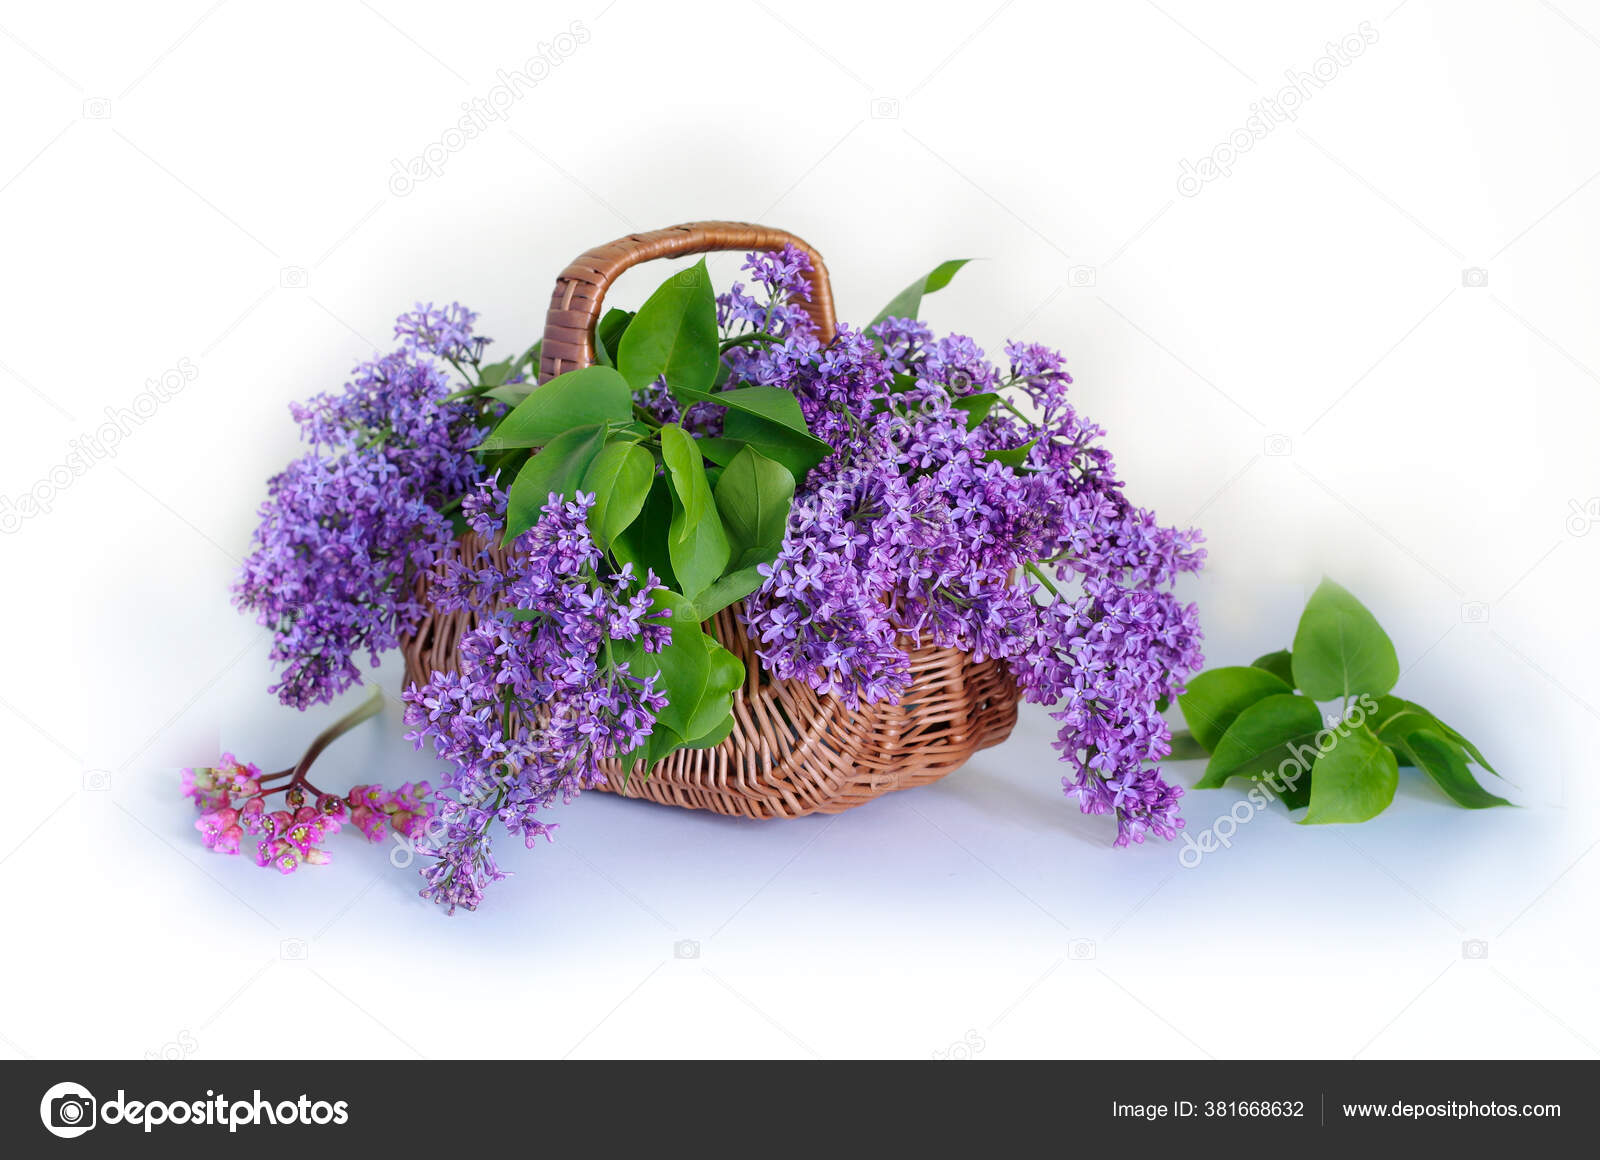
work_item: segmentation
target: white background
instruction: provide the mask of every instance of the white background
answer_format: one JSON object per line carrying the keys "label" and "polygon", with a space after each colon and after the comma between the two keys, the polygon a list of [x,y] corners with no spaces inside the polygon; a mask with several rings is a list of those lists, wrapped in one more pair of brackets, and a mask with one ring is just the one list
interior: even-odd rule
{"label": "white background", "polygon": [[[930,1056],[965,1042],[983,1056],[1594,1056],[1598,1049],[1595,593],[1600,286],[1600,5],[1590,2],[967,4],[246,2],[0,5],[0,497],[42,489],[52,508],[0,536],[8,654],[0,679],[6,803],[0,842],[0,1053],[52,1056]],[[1392,632],[1405,670],[1399,689],[1472,735],[1515,784],[1516,810],[1464,812],[1408,771],[1392,809],[1361,827],[1298,828],[1275,806],[1193,870],[1167,844],[1113,851],[1110,825],[1061,798],[1048,717],[1027,708],[1014,739],[942,782],[837,817],[758,825],[592,795],[564,810],[554,846],[504,852],[516,873],[479,913],[446,920],[414,897],[415,875],[345,834],[333,866],[282,878],[202,849],[175,770],[229,748],[269,769],[285,766],[336,708],[300,716],[269,698],[265,636],[227,600],[267,477],[298,452],[286,403],[338,384],[416,298],[467,301],[508,348],[534,338],[554,274],[580,250],[631,231],[715,216],[780,224],[825,252],[845,319],[860,321],[940,258],[979,257],[925,312],[996,352],[1013,335],[1066,350],[1080,407],[1107,427],[1133,498],[1208,533],[1210,566],[1183,591],[1201,606],[1211,664],[1241,663],[1289,641],[1301,601],[1325,571],[1358,593]],[[576,20],[589,37],[498,123],[400,196],[391,173]],[[1195,197],[1178,191],[1178,175],[1364,21],[1374,42]],[[329,785],[437,774],[403,742],[394,706],[323,759]],[[187,358],[199,375],[81,477],[49,483],[73,444]],[[1197,829],[1241,799],[1230,789],[1184,799]],[[647,270],[618,290],[636,302],[664,270]]]}

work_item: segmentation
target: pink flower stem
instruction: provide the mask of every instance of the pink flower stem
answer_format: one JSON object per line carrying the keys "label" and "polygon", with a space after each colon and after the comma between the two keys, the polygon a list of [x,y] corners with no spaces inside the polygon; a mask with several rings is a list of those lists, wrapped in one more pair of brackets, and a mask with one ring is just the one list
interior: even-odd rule
{"label": "pink flower stem", "polygon": [[283,784],[266,788],[257,796],[263,797],[301,787],[316,797],[324,793],[308,780],[307,775],[310,767],[326,748],[344,734],[379,712],[383,702],[382,688],[374,687],[371,695],[357,708],[331,725],[316,737],[296,764],[292,767],[266,775],[258,780],[262,783],[290,778]]}

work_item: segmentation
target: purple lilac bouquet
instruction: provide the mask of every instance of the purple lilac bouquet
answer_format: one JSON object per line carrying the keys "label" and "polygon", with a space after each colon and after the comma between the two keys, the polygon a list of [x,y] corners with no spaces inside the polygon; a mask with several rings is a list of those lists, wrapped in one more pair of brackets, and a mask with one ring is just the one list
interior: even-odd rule
{"label": "purple lilac bouquet", "polygon": [[[734,356],[737,375],[794,392],[811,427],[835,448],[798,493],[782,548],[744,615],[764,666],[777,676],[804,681],[851,704],[899,697],[909,685],[908,646],[937,645],[1007,662],[1027,701],[1052,706],[1061,726],[1056,744],[1072,771],[1062,784],[1088,814],[1115,813],[1118,845],[1177,833],[1180,790],[1165,783],[1152,766],[1170,751],[1170,732],[1158,709],[1202,663],[1197,612],[1169,592],[1173,579],[1203,563],[1198,532],[1169,529],[1125,499],[1101,429],[1081,418],[1066,399],[1071,378],[1060,355],[1036,344],[1009,343],[1004,373],[969,338],[938,337],[916,319],[887,317],[865,336],[846,327],[823,349],[802,312],[784,316],[784,342],[740,349]],[[774,296],[788,300],[803,289],[804,253],[758,267]]]}
{"label": "purple lilac bouquet", "polygon": [[[420,306],[397,322],[398,351],[361,365],[340,396],[321,395],[294,412],[313,451],[274,479],[235,597],[273,631],[281,700],[303,709],[359,682],[358,654],[373,662],[418,627],[421,578],[434,609],[474,616],[457,649],[457,666],[405,691],[407,737],[447,762],[443,789],[358,787],[343,798],[312,790],[304,775],[320,749],[358,715],[321,737],[297,766],[267,779],[227,757],[220,768],[185,773],[207,846],[228,853],[257,838],[258,860],[282,869],[327,860],[318,842],[348,820],[380,838],[386,824],[425,856],[422,894],[449,909],[477,907],[487,884],[505,876],[491,851],[494,822],[530,845],[553,830],[542,811],[604,781],[603,760],[645,771],[675,748],[712,746],[727,735],[744,666],[701,626],[718,610],[733,606],[771,677],[800,681],[851,706],[900,699],[910,686],[910,650],[932,645],[1006,663],[1026,700],[1053,707],[1068,792],[1086,813],[1115,815],[1117,845],[1176,835],[1180,794],[1152,768],[1171,748],[1161,711],[1201,662],[1196,610],[1172,596],[1173,581],[1202,564],[1198,533],[1167,528],[1125,498],[1101,430],[1075,412],[1062,356],[1040,346],[1010,342],[1001,370],[968,337],[937,337],[914,317],[921,292],[861,331],[844,325],[824,344],[807,313],[809,257],[796,247],[747,257],[751,281],[714,296],[703,263],[667,281],[636,313],[611,310],[596,329],[597,365],[531,388],[537,349],[488,365],[469,310]],[[267,813],[262,797],[283,790],[286,809]]]}
{"label": "purple lilac bouquet", "polygon": [[359,364],[341,394],[320,394],[291,410],[311,451],[270,481],[252,546],[235,589],[235,602],[273,632],[272,659],[283,675],[271,691],[299,710],[329,700],[361,680],[356,657],[365,651],[373,667],[417,622],[424,611],[412,592],[416,573],[432,565],[453,541],[448,510],[482,475],[472,450],[486,432],[476,405],[454,396],[448,366],[482,347],[470,336],[475,315],[454,304],[442,310],[422,306],[396,321],[400,350]]}

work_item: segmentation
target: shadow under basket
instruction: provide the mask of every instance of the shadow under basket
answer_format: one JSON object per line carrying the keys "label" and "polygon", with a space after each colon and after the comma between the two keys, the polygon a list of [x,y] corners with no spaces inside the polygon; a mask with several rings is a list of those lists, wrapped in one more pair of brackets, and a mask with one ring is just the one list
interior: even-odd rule
{"label": "shadow under basket", "polygon": [[[759,819],[841,812],[893,790],[925,785],[962,766],[975,752],[1007,739],[1017,720],[1017,688],[1001,661],[973,662],[965,653],[939,647],[910,652],[911,684],[899,705],[873,704],[854,710],[800,682],[776,680],[765,673],[733,608],[718,612],[706,628],[745,664],[746,680],[733,696],[734,729],[714,748],[675,751],[648,772],[634,770],[624,791],[622,770],[615,759],[601,764],[607,791],[678,806]],[[824,342],[831,339],[836,330],[826,269],[815,250],[783,231],[741,223],[707,222],[632,235],[587,252],[572,263],[556,282],[541,348],[541,381],[594,363],[593,333],[606,288],[626,269],[644,260],[726,250],[776,250],[793,243],[812,257],[811,298],[805,307]],[[471,613],[432,613],[402,645],[408,682],[426,682],[433,672],[457,669],[456,644],[477,619]],[[427,577],[421,578],[417,594],[427,607]],[[476,537],[467,536],[459,549],[477,551]]]}

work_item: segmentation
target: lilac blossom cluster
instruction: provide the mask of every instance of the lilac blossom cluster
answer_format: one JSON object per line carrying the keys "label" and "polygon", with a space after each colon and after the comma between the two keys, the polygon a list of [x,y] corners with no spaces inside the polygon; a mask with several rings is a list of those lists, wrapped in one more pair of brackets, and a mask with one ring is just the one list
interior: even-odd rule
{"label": "lilac blossom cluster", "polygon": [[718,299],[718,318],[726,336],[743,342],[727,352],[730,380],[741,384],[780,387],[795,393],[811,433],[838,448],[853,440],[892,380],[892,372],[866,335],[846,324],[839,324],[834,339],[824,347],[817,335],[815,325],[799,302],[810,300],[810,257],[791,243],[780,252],[749,254],[745,267],[754,274],[761,296],[751,295],[739,282]]}
{"label": "lilac blossom cluster", "polygon": [[[458,645],[459,672],[435,672],[426,684],[406,690],[408,737],[420,750],[427,742],[451,767],[444,780],[454,797],[444,800],[438,836],[430,835],[420,851],[429,857],[422,894],[448,909],[476,909],[488,884],[506,876],[493,857],[490,829],[495,819],[530,846],[555,828],[541,819],[541,810],[604,781],[598,762],[630,752],[647,739],[665,702],[653,674],[640,678],[611,657],[610,642],[635,641],[649,654],[669,645],[672,632],[653,610],[653,594],[661,587],[653,573],[635,578],[630,564],[610,572],[586,522],[595,497],[579,492],[574,503],[552,495],[541,520],[504,550],[488,547],[444,559],[437,570],[429,598],[439,611],[471,611],[478,620]],[[506,496],[492,479],[464,502],[468,523],[483,545],[497,544],[504,527]]]}
{"label": "lilac blossom cluster", "polygon": [[235,602],[275,633],[270,657],[282,673],[272,692],[297,709],[328,701],[361,679],[356,657],[365,651],[372,665],[414,627],[425,610],[413,593],[414,576],[432,564],[454,539],[447,507],[477,482],[481,471],[470,450],[486,435],[476,400],[455,398],[445,363],[481,357],[483,341],[472,337],[473,314],[455,303],[443,308],[421,305],[396,322],[401,349],[359,364],[341,393],[324,393],[291,410],[311,451],[271,480],[252,546],[234,590]]}
{"label": "lilac blossom cluster", "polygon": [[[780,338],[737,348],[730,356],[737,379],[786,388],[797,396],[811,429],[836,451],[807,478],[795,499],[783,548],[745,608],[745,621],[764,666],[779,678],[799,679],[850,704],[898,698],[909,688],[909,649],[931,644],[1006,662],[1026,700],[1050,706],[1060,727],[1056,745],[1070,770],[1062,785],[1087,814],[1115,814],[1118,846],[1177,833],[1179,788],[1166,784],[1151,765],[1170,751],[1170,733],[1157,709],[1202,662],[1196,609],[1171,595],[1172,581],[1202,565],[1199,533],[1167,528],[1125,498],[1101,429],[1080,417],[1066,398],[1071,378],[1060,355],[1037,345],[1010,343],[1004,372],[968,337],[938,337],[916,320],[889,318],[866,335],[846,327],[825,347],[802,312],[764,309],[737,290],[720,301],[723,315]],[[806,255],[795,251],[751,260],[770,297],[791,301],[805,292]]]}

